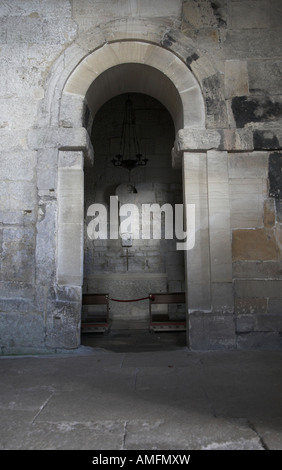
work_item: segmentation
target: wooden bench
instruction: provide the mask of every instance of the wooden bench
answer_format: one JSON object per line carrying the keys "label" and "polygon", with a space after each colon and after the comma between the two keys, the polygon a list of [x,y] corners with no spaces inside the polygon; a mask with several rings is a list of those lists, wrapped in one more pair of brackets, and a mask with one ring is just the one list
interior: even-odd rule
{"label": "wooden bench", "polygon": [[[81,331],[82,333],[97,332],[106,332],[109,328],[109,301],[108,294],[94,294],[88,293],[82,295],[82,312]],[[102,306],[102,308],[97,311],[91,311],[88,307],[98,306]]]}
{"label": "wooden bench", "polygon": [[[169,305],[174,304],[181,305],[185,304],[186,297],[184,292],[170,292],[168,293],[150,293],[149,304],[150,326],[150,330],[157,331],[181,330],[186,331],[186,317],[185,312],[182,311],[181,318],[177,318],[177,313],[170,314],[169,309]],[[162,305],[167,306],[165,313],[164,311],[157,309],[153,308],[158,305]]]}

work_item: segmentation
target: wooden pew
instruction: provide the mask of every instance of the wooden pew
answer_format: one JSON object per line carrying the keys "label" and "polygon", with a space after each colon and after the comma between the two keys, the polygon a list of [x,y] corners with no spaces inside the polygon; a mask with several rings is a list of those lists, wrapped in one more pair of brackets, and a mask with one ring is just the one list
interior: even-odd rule
{"label": "wooden pew", "polygon": [[[81,331],[82,333],[97,332],[106,332],[109,328],[109,301],[108,294],[103,293],[101,294],[94,294],[88,293],[82,295],[82,310]],[[92,311],[87,307],[92,307],[95,306],[101,306],[101,310],[100,308],[99,311]]]}
{"label": "wooden pew", "polygon": [[[174,313],[170,314],[168,306],[174,304],[180,305],[185,303],[186,300],[184,292],[167,292],[165,293],[150,293],[149,304],[150,326],[149,324],[150,330],[157,331],[186,330],[186,316],[184,311],[181,315],[181,318],[177,318],[178,315]],[[157,305],[162,305],[166,307],[165,311],[158,310],[153,307]]]}

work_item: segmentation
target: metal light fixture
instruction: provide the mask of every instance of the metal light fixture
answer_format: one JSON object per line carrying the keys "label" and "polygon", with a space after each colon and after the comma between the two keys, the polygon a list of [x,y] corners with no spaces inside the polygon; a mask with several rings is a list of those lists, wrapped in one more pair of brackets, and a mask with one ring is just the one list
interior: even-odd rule
{"label": "metal light fixture", "polygon": [[122,131],[120,145],[120,153],[115,156],[112,160],[113,166],[119,166],[125,168],[130,171],[135,168],[140,166],[144,166],[148,163],[148,159],[143,157],[140,151],[139,143],[137,137],[135,125],[135,118],[132,103],[129,97],[128,97],[125,103],[125,107],[124,118],[122,126]]}

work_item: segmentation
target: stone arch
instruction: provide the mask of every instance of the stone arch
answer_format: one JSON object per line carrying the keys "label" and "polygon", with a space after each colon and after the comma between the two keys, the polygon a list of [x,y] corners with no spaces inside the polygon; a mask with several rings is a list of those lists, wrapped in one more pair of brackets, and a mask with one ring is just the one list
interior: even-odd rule
{"label": "stone arch", "polygon": [[[139,41],[121,41],[104,45],[85,57],[77,66],[70,75],[64,86],[59,117],[60,125],[64,126],[73,140],[60,145],[61,152],[59,161],[64,165],[59,171],[58,196],[59,201],[57,278],[58,284],[71,284],[75,280],[81,282],[83,273],[82,250],[76,260],[69,256],[69,246],[82,246],[82,213],[73,225],[64,221],[60,218],[71,209],[76,202],[72,201],[71,208],[67,208],[67,172],[69,172],[69,179],[74,187],[74,178],[76,178],[76,189],[81,186],[83,163],[80,159],[80,170],[74,162],[73,151],[79,153],[83,148],[85,156],[92,157],[91,144],[87,140],[87,132],[83,133],[83,118],[86,101],[92,117],[105,101],[119,92],[131,91],[148,94],[157,99],[167,108],[173,118],[176,133],[183,128],[204,129],[205,123],[205,109],[204,102],[199,84],[191,72],[181,59],[171,52],[159,46]],[[76,199],[77,204],[76,213],[82,212],[79,208],[81,194]],[[66,185],[66,194],[62,193]],[[125,66],[127,70],[126,76],[124,72]],[[86,162],[92,162],[90,157]],[[76,264],[76,274],[73,273]],[[68,237],[71,236],[71,244]]]}
{"label": "stone arch", "polygon": [[[177,55],[168,50],[156,45],[139,41],[122,41],[104,45],[87,56],[82,60],[67,80],[63,92],[60,120],[61,124],[74,127],[79,121],[84,100],[90,87],[94,88],[98,99],[89,103],[90,110],[93,116],[101,105],[117,92],[121,93],[129,87],[136,92],[148,94],[162,102],[171,114],[174,121],[176,131],[182,128],[204,129],[205,125],[205,109],[204,102],[200,87],[193,74]],[[120,75],[121,67],[127,66],[127,74]],[[141,74],[136,72],[138,66],[143,69]]]}
{"label": "stone arch", "polygon": [[[137,74],[139,68],[145,76],[144,80],[136,80],[134,91],[148,94],[157,99],[167,108],[173,119],[177,137],[184,130],[205,132],[205,104],[200,80],[207,74],[213,74],[213,67],[205,67],[203,75],[196,68],[197,74],[184,58],[188,50],[194,57],[189,40],[182,37],[179,43],[177,38],[172,40],[166,24],[162,30],[153,25],[148,42],[147,25],[143,25],[143,33],[125,33],[122,27],[109,42],[110,31],[109,24],[101,36],[101,29],[89,35],[85,40],[87,44],[74,43],[60,56],[54,65],[46,84],[46,93],[39,112],[38,128],[31,131],[29,138],[30,146],[35,149],[45,149],[46,167],[47,169],[49,155],[58,155],[58,169],[57,188],[55,192],[43,191],[39,196],[39,203],[44,205],[46,196],[54,198],[50,204],[50,216],[55,231],[53,255],[41,253],[37,260],[38,266],[50,265],[50,292],[46,309],[47,326],[46,331],[46,344],[51,347],[77,347],[80,343],[80,317],[83,274],[83,166],[93,163],[93,152],[87,126],[84,120],[86,104],[93,116],[103,101],[107,101],[116,90],[114,86],[109,87],[111,73],[124,75],[122,68],[127,68],[131,75]],[[37,245],[44,244],[46,228],[43,221],[38,220]],[[94,95],[99,96],[100,101],[91,102],[87,93],[92,86],[96,89]],[[177,149],[172,154],[176,164],[182,160],[183,148]]]}

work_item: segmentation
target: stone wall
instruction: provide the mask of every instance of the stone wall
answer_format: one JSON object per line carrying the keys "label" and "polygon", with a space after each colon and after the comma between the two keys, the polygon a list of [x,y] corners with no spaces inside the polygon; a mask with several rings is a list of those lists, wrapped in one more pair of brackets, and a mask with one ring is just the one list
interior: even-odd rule
{"label": "stone wall", "polygon": [[[61,229],[61,210],[71,211],[72,206],[57,189],[67,176],[67,187],[74,173],[67,169],[64,154],[70,152],[80,153],[78,157],[68,154],[67,158],[78,161],[85,157],[89,139],[81,123],[81,95],[73,95],[73,121],[67,117],[69,102],[65,106],[64,85],[79,63],[90,53],[113,41],[136,41],[155,44],[161,50],[169,51],[175,59],[172,72],[167,65],[167,72],[171,80],[178,74],[178,59],[194,75],[202,92],[206,113],[205,126],[208,131],[204,138],[192,132],[193,118],[186,120],[191,128],[189,147],[185,147],[181,132],[176,140],[181,151],[173,153],[177,165],[182,162],[182,152],[201,152],[198,161],[207,172],[205,182],[200,192],[203,210],[208,247],[199,253],[208,256],[204,271],[209,283],[209,305],[207,310],[196,304],[191,307],[190,347],[197,349],[228,347],[281,347],[281,317],[282,313],[281,284],[281,189],[282,101],[281,85],[282,49],[282,6],[280,0],[200,0],[158,0],[153,2],[141,0],[100,1],[94,0],[2,0],[0,7],[0,66],[1,141],[0,174],[0,344],[2,353],[78,347],[80,340],[80,320],[79,316],[81,297],[80,275],[75,274],[73,283],[63,282],[63,270],[58,269],[58,253],[68,251],[68,241]],[[216,225],[217,208],[216,183],[209,161],[220,158],[214,151],[223,153],[224,195],[228,197],[228,205],[220,204],[220,211],[225,213],[229,206],[229,232],[224,224],[225,255],[217,264]],[[229,257],[229,244],[232,248],[231,278],[221,279],[219,267]],[[227,312],[222,308],[221,291],[232,298]],[[178,82],[184,97],[185,86],[178,77]],[[79,181],[81,169],[72,167]],[[158,54],[153,57],[157,68]],[[189,182],[189,172],[183,176]],[[80,222],[75,222],[78,233]]]}

